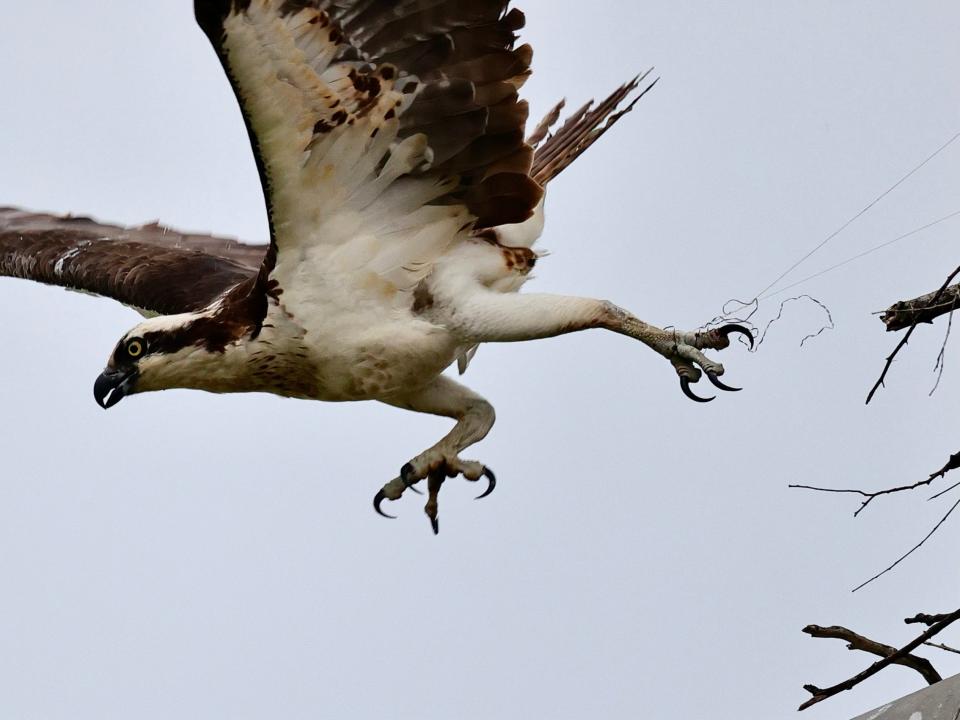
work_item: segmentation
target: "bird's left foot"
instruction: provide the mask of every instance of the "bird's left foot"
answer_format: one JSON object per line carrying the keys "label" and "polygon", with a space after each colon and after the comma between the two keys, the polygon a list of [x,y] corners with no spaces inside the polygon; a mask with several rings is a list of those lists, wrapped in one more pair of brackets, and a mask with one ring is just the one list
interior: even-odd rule
{"label": "bird's left foot", "polygon": [[493,472],[483,464],[476,461],[465,461],[454,455],[448,457],[438,453],[427,453],[404,465],[400,472],[400,476],[387,484],[376,494],[373,503],[375,511],[384,517],[393,518],[382,510],[381,505],[384,500],[398,500],[406,489],[419,493],[415,485],[422,480],[427,479],[428,497],[424,510],[430,519],[432,529],[436,535],[439,531],[438,508],[438,497],[440,489],[445,480],[461,475],[468,481],[476,482],[483,478],[487,480],[487,488],[475,499],[482,499],[491,494],[496,486],[496,478]]}

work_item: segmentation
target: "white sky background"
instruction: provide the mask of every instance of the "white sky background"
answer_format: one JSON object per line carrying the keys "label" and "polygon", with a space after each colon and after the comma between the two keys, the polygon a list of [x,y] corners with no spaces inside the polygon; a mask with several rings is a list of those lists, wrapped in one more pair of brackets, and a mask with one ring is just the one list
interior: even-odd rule
{"label": "white sky background", "polygon": [[[576,718],[788,718],[807,696],[801,684],[831,685],[873,662],[836,641],[809,639],[799,631],[806,623],[841,624],[895,645],[914,636],[901,617],[956,608],[958,515],[906,565],[858,594],[848,592],[920,539],[953,501],[925,502],[926,494],[879,500],[855,521],[856,498],[787,490],[789,482],[877,488],[921,479],[960,447],[955,413],[960,359],[954,342],[939,393],[927,398],[945,323],[919,330],[871,407],[862,402],[896,340],[870,312],[936,287],[957,262],[958,218],[803,287],[830,306],[837,327],[800,350],[799,339],[821,325],[816,308],[795,305],[755,356],[737,346],[723,354],[730,382],[746,389],[702,407],[684,399],[665,360],[620,336],[592,332],[531,344],[482,347],[465,380],[496,404],[499,421],[488,439],[468,453],[495,468],[501,484],[492,498],[473,504],[474,487],[451,480],[441,496],[442,533],[433,538],[418,497],[389,505],[401,519],[382,521],[369,508],[373,494],[403,463],[444,434],[450,422],[368,404],[325,405],[260,396],[216,396],[180,391],[134,397],[105,414],[92,400],[91,385],[117,339],[138,317],[115,303],[12,280],[2,280],[0,560],[0,711],[4,718]],[[749,297],[960,128],[960,6],[951,2],[775,2],[708,3],[524,0],[537,73],[525,91],[538,118],[556,98],[600,96],[640,69],[654,64],[663,80],[626,119],[551,187],[543,247],[552,250],[529,289],[607,297],[655,323],[695,328],[731,297]],[[212,52],[192,19],[190,3],[1,1],[0,202],[136,224],[157,218],[177,227],[267,239],[258,181],[238,111]],[[960,149],[957,142],[802,267],[798,278],[960,208]],[[810,719],[849,717],[921,686],[914,672],[896,668],[805,713]],[[944,675],[960,670],[956,657],[929,649]]]}

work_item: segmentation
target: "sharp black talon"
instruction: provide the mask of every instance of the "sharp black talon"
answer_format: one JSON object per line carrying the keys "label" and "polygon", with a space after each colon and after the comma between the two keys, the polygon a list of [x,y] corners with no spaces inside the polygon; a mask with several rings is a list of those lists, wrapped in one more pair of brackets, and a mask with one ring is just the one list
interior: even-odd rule
{"label": "sharp black talon", "polygon": [[373,501],[373,507],[378,514],[389,519],[396,519],[396,516],[393,516],[386,513],[381,509],[381,504],[386,498],[386,494],[382,488],[376,495]]}
{"label": "sharp black talon", "polygon": [[754,338],[752,332],[744,326],[739,324],[728,324],[718,328],[718,329],[721,334],[728,338],[731,333],[738,333],[744,335],[749,339],[749,346],[751,350],[754,348]]}
{"label": "sharp black talon", "polygon": [[482,499],[490,495],[495,490],[497,482],[494,474],[490,469],[485,467],[483,471],[483,476],[487,478],[488,482],[488,487],[483,493],[475,498],[477,500]]}
{"label": "sharp black talon", "polygon": [[684,376],[681,376],[680,381],[682,391],[687,397],[696,402],[704,403],[709,402],[715,399],[714,397],[706,398],[699,397],[693,393],[690,387],[690,379]]}
{"label": "sharp black talon", "polygon": [[413,467],[411,463],[407,463],[400,469],[400,478],[405,487],[415,493],[415,494],[422,495],[422,491],[418,490],[410,479],[410,477],[413,473]]}
{"label": "sharp black talon", "polygon": [[439,522],[438,518],[431,518],[431,526],[435,535],[439,535]]}
{"label": "sharp black talon", "polygon": [[742,388],[733,387],[727,385],[720,380],[717,375],[710,373],[706,373],[709,381],[716,387],[724,391],[733,392],[741,391]]}

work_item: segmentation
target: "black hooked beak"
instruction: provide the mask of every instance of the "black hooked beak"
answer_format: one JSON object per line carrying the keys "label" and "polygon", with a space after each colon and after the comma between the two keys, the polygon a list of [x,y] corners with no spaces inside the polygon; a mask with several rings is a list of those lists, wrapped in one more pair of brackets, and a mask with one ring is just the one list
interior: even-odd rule
{"label": "black hooked beak", "polygon": [[103,409],[108,409],[116,404],[124,397],[132,391],[138,376],[137,369],[118,370],[107,368],[96,380],[93,388],[95,400]]}

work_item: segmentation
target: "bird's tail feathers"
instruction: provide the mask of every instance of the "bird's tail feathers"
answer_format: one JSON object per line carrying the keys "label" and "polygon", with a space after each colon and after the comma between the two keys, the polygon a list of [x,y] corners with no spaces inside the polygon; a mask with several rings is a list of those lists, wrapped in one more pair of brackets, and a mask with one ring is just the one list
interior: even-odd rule
{"label": "bird's tail feathers", "polygon": [[[553,134],[549,134],[551,128],[556,124],[565,105],[565,100],[561,100],[538,125],[526,142],[536,149],[530,176],[543,187],[566,168],[624,115],[632,110],[635,104],[655,85],[659,78],[645,84],[652,69],[624,84],[595,106],[592,100],[581,107],[569,117]],[[640,88],[642,88],[624,108],[619,107]]]}

